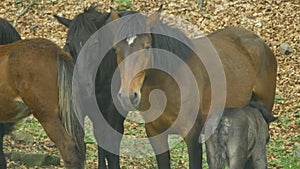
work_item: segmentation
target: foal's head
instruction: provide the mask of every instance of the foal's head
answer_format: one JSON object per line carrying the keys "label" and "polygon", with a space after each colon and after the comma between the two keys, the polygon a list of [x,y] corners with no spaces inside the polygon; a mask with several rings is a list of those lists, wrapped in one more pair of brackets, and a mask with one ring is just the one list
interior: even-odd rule
{"label": "foal's head", "polygon": [[[141,14],[137,14],[124,17],[120,20],[118,20],[118,28],[115,35],[116,42],[114,47],[116,50],[118,66],[120,71],[121,79],[121,86],[118,94],[118,98],[122,105],[124,109],[129,110],[133,110],[137,108],[140,102],[141,98],[141,90],[146,74],[146,70],[151,64],[153,56],[152,47],[152,39],[151,35],[150,30],[153,24],[155,24],[157,20],[159,20],[160,9],[159,11],[152,14],[148,17]],[[120,19],[116,12],[112,9],[111,16],[113,20]]]}

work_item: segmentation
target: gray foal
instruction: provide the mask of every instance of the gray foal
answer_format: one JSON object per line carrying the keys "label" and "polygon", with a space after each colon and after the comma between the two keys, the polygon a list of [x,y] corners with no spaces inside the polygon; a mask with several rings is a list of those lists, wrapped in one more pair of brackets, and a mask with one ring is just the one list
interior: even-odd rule
{"label": "gray foal", "polygon": [[264,108],[255,102],[251,102],[249,105],[242,108],[237,108],[225,109],[223,115],[219,124],[213,135],[206,141],[207,158],[209,167],[211,169],[224,169],[226,161],[230,169],[266,169],[267,165],[266,144],[268,143],[269,139],[268,123],[278,119],[274,117],[267,114]]}

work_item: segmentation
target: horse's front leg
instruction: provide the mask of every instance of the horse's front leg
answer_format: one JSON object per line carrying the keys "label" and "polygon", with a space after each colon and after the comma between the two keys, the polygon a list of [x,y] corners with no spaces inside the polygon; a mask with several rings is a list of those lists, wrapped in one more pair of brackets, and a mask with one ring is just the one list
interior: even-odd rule
{"label": "horse's front leg", "polygon": [[158,166],[159,169],[170,169],[170,154],[168,142],[168,136],[165,134],[161,134],[157,133],[150,123],[147,123],[145,124],[146,132],[152,147],[155,153]]}
{"label": "horse's front leg", "polygon": [[202,144],[199,138],[200,138],[200,127],[195,127],[198,125],[195,125],[184,138],[184,139],[186,143],[188,148],[189,160],[189,168],[192,169],[202,169]]}
{"label": "horse's front leg", "polygon": [[107,169],[105,157],[105,150],[103,149],[98,145],[98,169]]}
{"label": "horse's front leg", "polygon": [[[122,116],[118,111],[112,102],[111,102],[110,106],[108,106],[102,114],[105,118],[105,122],[93,121],[93,125],[96,130],[94,130],[94,134],[96,137],[100,137],[102,138],[98,138],[100,142],[101,143],[105,144],[105,146],[110,149],[107,149],[103,148],[100,146],[98,146],[98,152],[99,150],[98,157],[99,163],[98,168],[101,169],[120,169],[119,155],[121,139],[124,132],[124,124],[125,117]],[[122,114],[126,115],[126,113],[122,111]],[[105,158],[107,161],[108,166],[106,166],[106,163]],[[104,126],[103,125],[104,123],[108,124]]]}
{"label": "horse's front leg", "polygon": [[[118,153],[113,153],[108,151],[104,149],[100,146],[98,146],[98,169],[120,169],[119,157]],[[107,160],[108,165],[106,165],[106,158]]]}

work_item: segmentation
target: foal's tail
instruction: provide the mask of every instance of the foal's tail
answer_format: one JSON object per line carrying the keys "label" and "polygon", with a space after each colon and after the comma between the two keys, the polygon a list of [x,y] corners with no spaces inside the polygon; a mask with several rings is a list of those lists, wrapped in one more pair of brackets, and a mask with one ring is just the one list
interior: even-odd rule
{"label": "foal's tail", "polygon": [[215,140],[212,144],[214,144],[215,150],[214,154],[213,155],[215,156],[216,164],[213,165],[216,166],[217,169],[222,169],[225,167],[227,159],[227,154],[228,150],[227,145],[229,135],[228,130],[228,125],[225,125],[228,123],[225,118],[221,118],[221,120],[219,123],[217,128],[216,129],[214,134]]}
{"label": "foal's tail", "polygon": [[63,55],[58,58],[58,80],[59,94],[60,116],[62,122],[67,131],[67,133],[71,136],[77,147],[77,150],[82,160],[82,166],[84,166],[85,156],[84,132],[84,131],[77,117],[75,110],[73,109],[72,102],[72,82],[73,68],[74,66],[73,61],[67,58]]}

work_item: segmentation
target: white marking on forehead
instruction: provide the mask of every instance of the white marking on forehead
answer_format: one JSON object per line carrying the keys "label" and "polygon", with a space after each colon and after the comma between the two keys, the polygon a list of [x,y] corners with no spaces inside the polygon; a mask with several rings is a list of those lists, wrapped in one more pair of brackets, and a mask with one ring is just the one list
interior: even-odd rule
{"label": "white marking on forehead", "polygon": [[129,45],[133,44],[134,40],[138,37],[135,35],[132,36],[127,38],[126,40],[128,44]]}

